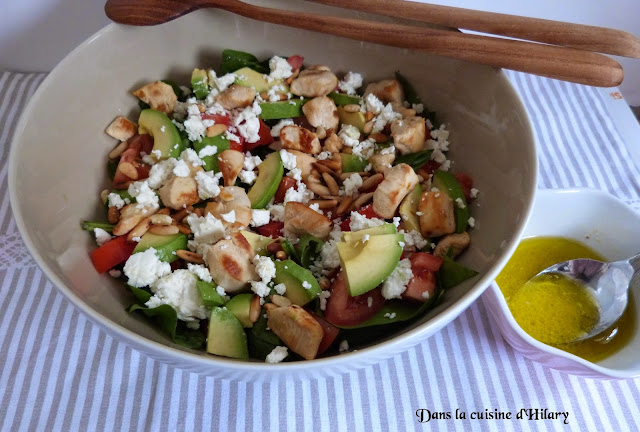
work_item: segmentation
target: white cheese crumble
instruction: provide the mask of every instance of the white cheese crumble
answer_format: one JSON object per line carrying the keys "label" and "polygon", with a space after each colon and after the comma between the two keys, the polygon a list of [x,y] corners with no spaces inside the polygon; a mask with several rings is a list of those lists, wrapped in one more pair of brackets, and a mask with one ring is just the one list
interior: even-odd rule
{"label": "white cheese crumble", "polygon": [[164,185],[168,181],[172,174],[177,161],[175,158],[169,158],[153,165],[150,170],[149,174],[149,178],[147,179],[149,187],[153,189],[158,189]]}
{"label": "white cheese crumble", "polygon": [[361,242],[364,243],[365,243],[370,240],[370,236],[369,234],[365,234],[362,238]]}
{"label": "white cheese crumble", "polygon": [[250,224],[251,226],[256,227],[262,226],[268,224],[270,219],[270,210],[254,209],[252,211],[252,218]]}
{"label": "white cheese crumble", "polygon": [[204,200],[217,197],[220,192],[219,181],[219,177],[216,176],[213,171],[198,171],[195,176],[196,184],[197,182],[198,192],[199,198]]}
{"label": "white cheese crumble", "polygon": [[243,165],[244,170],[252,171],[262,163],[262,159],[258,156],[252,156],[250,152],[246,152],[245,155]]}
{"label": "white cheese crumble", "polygon": [[126,203],[124,199],[118,194],[112,192],[107,196],[108,206],[110,207],[114,206],[118,209],[120,209],[125,206]]}
{"label": "white cheese crumble", "polygon": [[307,290],[312,288],[312,286],[309,282],[305,280],[305,281],[302,282],[302,287]]}
{"label": "white cheese crumble", "polygon": [[133,183],[129,185],[128,192],[132,197],[136,198],[137,208],[141,208],[150,207],[155,208],[159,207],[159,199],[155,192],[150,188],[147,180],[143,181],[138,181]]}
{"label": "white cheese crumble", "polygon": [[270,289],[267,284],[261,281],[250,281],[251,289],[254,293],[260,297],[265,297],[269,295],[270,293]]}
{"label": "white cheese crumble", "polygon": [[348,196],[352,196],[356,194],[363,183],[362,177],[357,173],[353,173],[347,178],[343,182],[344,190],[344,194]]}
{"label": "white cheese crumble", "polygon": [[341,140],[344,145],[348,147],[356,147],[359,143],[360,133],[359,129],[352,125],[346,124],[342,124],[340,131],[338,132],[338,136]]}
{"label": "white cheese crumble", "polygon": [[390,319],[394,319],[396,317],[396,313],[394,312],[390,312],[392,313],[386,313],[385,312],[384,317]]}
{"label": "white cheese crumble", "polygon": [[419,250],[421,250],[429,243],[418,231],[412,230],[404,233],[405,245],[410,247],[413,246]]}
{"label": "white cheese crumble", "polygon": [[199,243],[213,244],[225,236],[225,230],[221,221],[214,217],[211,213],[207,213],[205,216],[201,217],[194,213],[193,213],[186,217],[186,220],[189,225],[194,236],[194,240]]}
{"label": "white cheese crumble", "polygon": [[273,364],[282,362],[288,355],[288,348],[285,346],[276,346],[266,357],[265,362]]}
{"label": "white cheese crumble", "polygon": [[216,155],[218,151],[217,146],[213,145],[208,145],[203,148],[202,148],[198,154],[199,158],[204,158],[204,157]]}
{"label": "white cheese crumble", "polygon": [[400,298],[401,295],[406,289],[407,284],[409,283],[413,276],[409,259],[402,259],[398,264],[390,276],[385,281],[382,286],[381,292],[385,299]]}
{"label": "white cheese crumble", "polygon": [[286,191],[284,199],[284,203],[292,202],[296,202],[307,203],[311,198],[312,200],[314,196],[313,192],[307,189],[306,184],[299,180],[298,179],[296,188],[290,188]]}
{"label": "white cheese crumble", "polygon": [[142,252],[136,253],[130,256],[123,269],[125,275],[128,279],[128,283],[133,286],[138,288],[150,285],[157,281],[161,277],[171,273],[171,269],[170,264],[159,260],[157,256],[155,248],[150,248]]}
{"label": "white cheese crumble", "polygon": [[253,105],[242,110],[234,119],[234,124],[239,134],[249,143],[256,143],[260,138],[259,134],[260,126],[260,120],[258,116],[261,112],[261,109],[257,101]]}
{"label": "white cheese crumble", "polygon": [[469,217],[468,220],[468,225],[472,228],[474,228],[476,223],[475,219],[473,217]]}
{"label": "white cheese crumble", "polygon": [[189,167],[185,161],[181,160],[179,160],[175,165],[172,172],[178,177],[187,177],[190,175],[190,171]]}
{"label": "white cheese crumble", "polygon": [[479,192],[478,189],[474,188],[471,188],[470,193],[470,197],[473,198],[477,198]]}
{"label": "white cheese crumble", "polygon": [[238,178],[244,183],[249,185],[256,181],[257,176],[254,171],[246,170],[241,170],[239,174],[238,173]]}
{"label": "white cheese crumble", "polygon": [[320,301],[320,309],[324,311],[326,309],[327,301],[331,294],[331,292],[327,290],[323,291],[319,291],[321,292],[317,294]]}
{"label": "white cheese crumble", "polygon": [[235,210],[231,210],[230,212],[226,213],[220,215],[225,222],[229,223],[233,223],[236,221],[236,217]]}
{"label": "white cheese crumble", "polygon": [[350,227],[352,231],[358,231],[364,229],[382,225],[385,223],[384,220],[377,218],[373,218],[369,219],[357,212],[353,211],[350,216]]}
{"label": "white cheese crumble", "polygon": [[286,126],[290,125],[294,125],[294,124],[293,120],[289,119],[281,119],[276,125],[272,127],[271,131],[271,135],[274,137],[279,137],[280,135],[281,130]]}
{"label": "white cheese crumble", "polygon": [[296,168],[297,166],[296,159],[296,155],[295,155],[291,153],[286,150],[283,149],[279,151],[284,168],[288,170],[292,170]]}
{"label": "white cheese crumble", "polygon": [[204,162],[193,149],[187,148],[180,155],[180,159],[193,167],[202,166],[204,165]]}
{"label": "white cheese crumble", "polygon": [[269,61],[270,74],[269,75],[270,80],[285,79],[290,77],[293,73],[291,65],[284,58],[277,56],[273,56]]}
{"label": "white cheese crumble", "polygon": [[344,77],[338,84],[338,88],[343,91],[350,95],[356,94],[356,89],[361,87],[363,83],[363,79],[361,74],[349,71]]}
{"label": "white cheese crumble", "polygon": [[466,206],[462,198],[456,198],[455,201],[459,209],[464,209]]}
{"label": "white cheese crumble", "polygon": [[412,103],[411,108],[416,111],[416,114],[420,114],[424,112],[424,106],[421,102],[420,104],[413,104]]}
{"label": "white cheese crumble", "polygon": [[274,286],[274,289],[278,295],[284,295],[286,292],[286,285],[283,283],[281,283]]}
{"label": "white cheese crumble", "polygon": [[268,283],[275,277],[276,271],[275,265],[273,261],[268,257],[256,255],[253,260],[255,267],[256,272],[261,279],[264,283]]}
{"label": "white cheese crumble", "polygon": [[339,349],[339,352],[344,352],[349,350],[349,345],[347,340],[346,339],[342,341],[341,342],[338,349]]}
{"label": "white cheese crumble", "polygon": [[187,263],[187,269],[193,273],[201,280],[205,282],[212,282],[212,278],[208,268],[203,265],[190,263]]}
{"label": "white cheese crumble", "polygon": [[100,246],[101,246],[106,243],[110,240],[112,239],[112,237],[108,232],[101,228],[94,228],[93,232],[94,232],[96,243]]}
{"label": "white cheese crumble", "polygon": [[310,269],[315,276],[319,277],[325,275],[335,268],[341,265],[340,258],[337,249],[337,243],[341,241],[342,233],[339,224],[335,224],[329,236],[329,239],[323,244],[318,257],[314,263],[310,265]]}
{"label": "white cheese crumble", "polygon": [[285,210],[284,205],[277,204],[273,204],[267,207],[270,213],[271,218],[275,221],[282,222],[284,222],[284,212]]}
{"label": "white cheese crumble", "polygon": [[369,93],[366,97],[363,102],[363,106],[360,111],[369,111],[376,115],[380,113],[384,107],[384,105],[373,93]]}
{"label": "white cheese crumble", "polygon": [[[179,319],[186,322],[191,322],[195,324],[199,324],[198,320],[207,318],[208,314],[207,308],[203,305],[199,291],[196,284],[197,278],[195,274],[188,270],[178,269],[172,273],[161,278],[151,285],[151,291],[155,294],[145,303],[150,309],[165,304],[174,308]],[[197,325],[191,325],[190,327],[197,328]]]}

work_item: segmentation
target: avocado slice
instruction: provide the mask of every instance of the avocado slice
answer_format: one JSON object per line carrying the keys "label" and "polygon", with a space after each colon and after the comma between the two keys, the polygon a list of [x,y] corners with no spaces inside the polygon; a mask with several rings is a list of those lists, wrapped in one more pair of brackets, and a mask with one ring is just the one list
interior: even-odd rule
{"label": "avocado slice", "polygon": [[372,290],[385,280],[395,269],[400,259],[403,249],[399,243],[404,241],[404,234],[386,234],[372,236],[365,244],[360,241],[352,242],[339,242],[337,246],[349,291],[351,296],[357,296]]}
{"label": "avocado slice", "polygon": [[422,194],[422,189],[419,183],[402,201],[399,207],[399,213],[404,223],[405,230],[408,232],[413,231],[421,232],[420,227],[419,218],[416,214],[418,210],[420,201]]}
{"label": "avocado slice", "polygon": [[[454,202],[454,208],[456,224],[456,233],[461,233],[466,230],[470,213],[464,194],[462,187],[453,174],[445,171],[438,170],[433,173],[433,186],[437,188],[442,192],[446,192]],[[460,199],[463,204],[463,209],[458,204],[458,199]]]}
{"label": "avocado slice", "polygon": [[353,172],[361,172],[365,170],[365,168],[368,164],[368,160],[364,159],[352,154],[341,153],[342,165],[342,173]]}
{"label": "avocado slice", "polygon": [[284,167],[279,152],[273,152],[266,157],[258,167],[258,176],[254,184],[247,194],[250,200],[252,209],[261,209],[265,207],[274,196],[277,190],[284,173]]}
{"label": "avocado slice", "polygon": [[353,126],[357,128],[362,132],[366,123],[365,115],[361,111],[353,112],[349,112],[345,111],[343,107],[339,106],[337,108],[340,124],[348,124]]}
{"label": "avocado slice", "polygon": [[262,255],[267,255],[266,246],[274,240],[272,238],[263,236],[246,230],[239,231],[245,238],[249,243],[253,249],[255,254]]}
{"label": "avocado slice", "polygon": [[142,237],[133,251],[133,253],[143,252],[152,247],[156,250],[156,254],[161,261],[170,263],[178,259],[177,255],[173,254],[176,250],[187,249],[187,235],[180,233],[169,235],[158,235],[147,231]]}
{"label": "avocado slice", "polygon": [[261,113],[259,117],[264,120],[271,120],[300,117],[304,115],[302,107],[309,99],[298,99],[292,99],[285,101],[260,103]]}
{"label": "avocado slice", "polygon": [[193,91],[197,99],[201,100],[206,98],[209,93],[207,72],[202,69],[194,69],[192,73],[191,79],[191,83]]}
{"label": "avocado slice", "polygon": [[206,282],[201,280],[197,280],[196,284],[201,296],[202,301],[205,307],[211,308],[217,306],[223,306],[225,303],[225,299],[216,291],[217,285],[213,282]]}
{"label": "avocado slice", "polygon": [[337,106],[342,106],[349,105],[353,104],[358,105],[360,104],[361,98],[357,96],[348,95],[342,93],[332,92],[328,94],[328,97],[332,98]]}
{"label": "avocado slice", "polygon": [[207,342],[207,352],[212,354],[239,359],[248,359],[248,347],[246,334],[240,322],[232,312],[224,308],[218,307],[214,307],[211,312]]}
{"label": "avocado slice", "polygon": [[216,146],[218,152],[214,155],[202,157],[205,171],[210,171],[219,172],[219,164],[217,155],[230,148],[230,142],[222,135],[218,135],[213,137],[204,137],[199,141],[193,142],[194,150],[198,153],[207,146]]}
{"label": "avocado slice", "polygon": [[347,242],[361,241],[365,235],[373,236],[378,235],[392,234],[396,234],[397,230],[396,226],[392,223],[384,223],[383,225],[367,228],[357,231],[346,231],[342,233],[342,241]]}
{"label": "avocado slice", "polygon": [[254,294],[248,293],[243,293],[235,296],[230,300],[226,303],[225,307],[237,318],[244,328],[249,328],[253,327],[253,323],[249,318],[252,300]]}
{"label": "avocado slice", "polygon": [[258,92],[268,91],[272,86],[284,84],[282,80],[274,80],[270,82],[266,79],[265,75],[255,71],[247,67],[244,67],[234,72],[236,78],[234,84],[241,86],[252,88]]}
{"label": "avocado slice", "polygon": [[183,149],[183,144],[179,133],[176,127],[165,113],[151,109],[146,109],[140,112],[138,123],[138,132],[141,134],[148,134],[152,136],[154,140],[153,151],[160,151],[160,155],[159,159],[166,159],[170,157],[178,158]]}
{"label": "avocado slice", "polygon": [[274,279],[275,284],[285,283],[286,288],[285,297],[289,299],[293,304],[303,306],[318,296],[321,290],[317,281],[310,271],[302,267],[291,260],[275,261],[276,275]]}

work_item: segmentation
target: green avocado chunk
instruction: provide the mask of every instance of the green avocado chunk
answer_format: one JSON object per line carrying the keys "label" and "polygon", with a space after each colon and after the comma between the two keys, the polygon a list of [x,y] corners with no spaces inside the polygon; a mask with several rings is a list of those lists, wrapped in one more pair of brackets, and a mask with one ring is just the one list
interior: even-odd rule
{"label": "green avocado chunk", "polygon": [[240,322],[244,328],[249,328],[253,327],[253,322],[249,319],[253,294],[249,293],[245,293],[236,295],[227,302],[225,306]]}
{"label": "green avocado chunk", "polygon": [[273,152],[266,157],[258,167],[258,176],[254,184],[247,194],[250,200],[252,209],[261,209],[265,207],[274,196],[277,190],[284,173],[284,169],[282,161],[278,152]]}
{"label": "green avocado chunk", "polygon": [[333,99],[335,104],[338,106],[353,105],[351,104],[359,105],[361,98],[357,96],[348,95],[342,93],[332,92],[327,96]]}
{"label": "green avocado chunk", "polygon": [[460,184],[456,178],[452,173],[445,171],[438,170],[434,172],[433,179],[433,186],[448,194],[450,198],[454,201],[454,209],[456,225],[456,233],[461,233],[466,230],[470,213],[465,198],[463,190]]}
{"label": "green avocado chunk", "polygon": [[255,254],[262,255],[267,255],[266,246],[274,240],[272,238],[263,236],[246,230],[239,231],[250,244]]}
{"label": "green avocado chunk", "polygon": [[160,155],[158,159],[166,159],[170,157],[178,157],[183,149],[183,144],[179,133],[176,127],[165,113],[151,109],[145,109],[140,114],[138,122],[138,130],[141,135],[147,133],[152,136],[154,141],[153,152],[160,151]]}
{"label": "green avocado chunk", "polygon": [[216,355],[240,359],[248,359],[248,347],[246,334],[241,323],[232,312],[224,308],[218,307],[213,307],[211,312],[207,342],[207,352]]}
{"label": "green avocado chunk", "polygon": [[397,230],[396,226],[392,223],[384,223],[383,225],[367,228],[361,230],[355,231],[346,231],[342,233],[342,241],[347,242],[362,241],[362,238],[366,235],[372,236],[379,235],[392,234],[396,234]]}
{"label": "green avocado chunk", "polygon": [[366,119],[364,114],[359,111],[353,112],[349,112],[345,111],[343,107],[339,106],[337,108],[340,124],[348,124],[353,126],[357,128],[361,132],[362,132],[366,123]]}
{"label": "green avocado chunk", "polygon": [[195,95],[197,99],[201,100],[206,98],[209,93],[208,84],[208,79],[207,72],[202,69],[194,69],[192,73],[191,82],[192,88]]}
{"label": "green avocado chunk", "polygon": [[384,234],[371,236],[368,241],[340,242],[337,245],[339,255],[351,296],[357,296],[372,290],[385,280],[395,269],[400,259],[403,249],[400,243],[404,241],[404,234]]}
{"label": "green avocado chunk", "polygon": [[276,285],[282,283],[287,287],[284,296],[296,305],[303,306],[318,296],[321,290],[317,281],[310,271],[302,267],[291,260],[275,261],[276,271],[276,275],[274,281]]}
{"label": "green avocado chunk", "polygon": [[196,283],[198,289],[203,303],[207,308],[211,308],[215,306],[223,306],[225,303],[225,299],[217,291],[217,285],[213,282],[206,282],[199,279]]}
{"label": "green avocado chunk", "polygon": [[210,171],[219,172],[219,163],[217,155],[230,148],[230,142],[222,134],[212,137],[204,137],[199,141],[193,142],[194,150],[199,154],[201,150],[208,146],[215,146],[217,150],[216,154],[203,157],[204,167],[205,171]]}
{"label": "green avocado chunk", "polygon": [[161,261],[170,263],[178,259],[177,255],[173,254],[176,250],[187,249],[187,237],[184,233],[179,233],[171,235],[157,235],[147,231],[141,238],[134,250],[133,253],[143,252],[152,247],[156,250],[156,254]]}
{"label": "green avocado chunk", "polygon": [[247,67],[244,67],[234,72],[236,78],[234,83],[240,86],[252,88],[258,92],[268,91],[273,86],[283,84],[282,80],[274,80],[270,82],[264,77],[266,76]]}
{"label": "green avocado chunk", "polygon": [[342,173],[355,172],[363,172],[368,164],[368,160],[359,157],[353,154],[341,153],[342,165]]}
{"label": "green avocado chunk", "polygon": [[298,117],[303,116],[302,106],[309,100],[307,99],[292,99],[285,101],[260,103],[261,113],[259,117],[264,120],[272,120]]}

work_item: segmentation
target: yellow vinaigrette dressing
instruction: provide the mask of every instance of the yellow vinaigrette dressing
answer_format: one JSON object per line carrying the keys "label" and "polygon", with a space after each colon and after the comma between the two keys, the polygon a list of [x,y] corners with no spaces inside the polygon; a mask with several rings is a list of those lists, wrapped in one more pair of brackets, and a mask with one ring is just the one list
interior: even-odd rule
{"label": "yellow vinaigrette dressing", "polygon": [[593,362],[601,360],[611,355],[628,343],[632,336],[636,326],[634,303],[630,293],[628,306],[620,319],[610,327],[596,336],[584,341],[573,343],[567,343],[589,332],[599,319],[599,312],[595,301],[587,290],[575,283],[559,275],[547,275],[532,282],[526,283],[533,277],[546,268],[557,263],[578,258],[588,258],[603,261],[607,261],[591,249],[577,241],[558,237],[536,237],[523,240],[496,280],[515,319],[524,331],[538,340]]}

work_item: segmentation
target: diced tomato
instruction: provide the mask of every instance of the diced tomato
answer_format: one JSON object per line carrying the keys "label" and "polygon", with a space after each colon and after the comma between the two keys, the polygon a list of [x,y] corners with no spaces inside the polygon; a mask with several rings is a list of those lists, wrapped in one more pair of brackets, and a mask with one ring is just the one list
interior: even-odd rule
{"label": "diced tomato", "polygon": [[138,175],[136,180],[148,179],[150,168],[151,167],[143,163],[141,157],[142,153],[146,154],[150,154],[153,148],[153,141],[149,134],[142,134],[130,138],[127,149],[121,155],[113,180],[112,187],[116,189],[126,189],[132,180],[122,172],[121,167],[122,163],[130,163],[135,167]]}
{"label": "diced tomato", "polygon": [[361,295],[354,297],[350,296],[344,274],[341,270],[331,288],[331,295],[328,300],[325,312],[325,318],[329,323],[339,326],[350,326],[357,325],[367,320],[377,313],[383,305],[385,300],[381,293],[380,287],[374,289]]}
{"label": "diced tomato", "polygon": [[297,186],[297,182],[293,177],[283,176],[274,197],[274,203],[278,204],[284,202],[285,195],[287,190],[291,188],[295,188]]}
{"label": "diced tomato", "polygon": [[234,150],[245,153],[244,152],[244,144],[245,142],[243,138],[239,136],[240,142],[233,140],[235,141],[230,141],[230,149],[233,150]]}
{"label": "diced tomato", "polygon": [[[369,219],[375,218],[379,217],[373,209],[373,204],[368,205],[363,207],[357,210],[356,212],[364,216]],[[340,227],[342,231],[350,231],[350,214],[341,222]]]}
{"label": "diced tomato", "polygon": [[264,225],[255,228],[261,236],[269,237],[275,239],[283,236],[284,223],[277,221],[272,221]]}
{"label": "diced tomato", "polygon": [[288,58],[287,61],[291,67],[293,72],[294,70],[300,69],[303,63],[304,59],[304,57],[299,55],[293,55]]}
{"label": "diced tomato", "polygon": [[473,187],[473,179],[468,174],[464,173],[455,173],[455,177],[461,186],[467,203],[471,202],[472,199],[471,194],[471,190]]}
{"label": "diced tomato", "polygon": [[103,273],[111,269],[117,265],[125,262],[131,255],[137,244],[136,242],[127,242],[127,236],[120,236],[109,241],[91,252],[91,256],[94,266],[99,273]]}
{"label": "diced tomato", "polygon": [[224,114],[215,114],[203,113],[202,115],[202,119],[205,120],[213,120],[215,124],[224,124],[229,127],[230,121],[230,117]]}
{"label": "diced tomato", "polygon": [[259,119],[260,123],[260,128],[258,132],[259,140],[253,143],[247,142],[245,140],[244,147],[245,151],[250,151],[257,147],[262,146],[268,145],[274,142],[274,138],[272,137],[270,128],[264,123],[262,119]]}
{"label": "diced tomato", "polygon": [[420,169],[426,171],[427,174],[433,174],[436,170],[440,168],[441,164],[433,160],[428,160]]}
{"label": "diced tomato", "polygon": [[[425,302],[435,294],[436,282],[435,272],[438,271],[442,263],[442,258],[423,252],[419,252],[410,254],[409,259],[411,263],[411,268],[414,275],[401,297],[419,302]],[[425,292],[428,293],[425,298]]]}
{"label": "diced tomato", "polygon": [[323,330],[323,337],[320,343],[318,350],[318,355],[322,354],[325,351],[330,347],[338,335],[339,333],[339,329],[328,322],[324,319],[312,312],[310,312],[314,319],[322,326]]}

